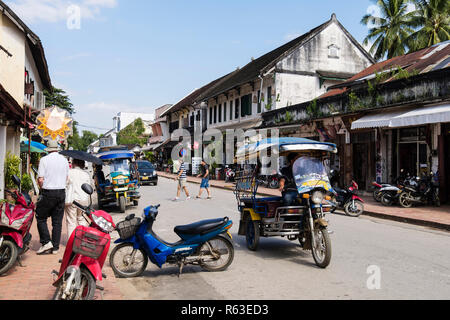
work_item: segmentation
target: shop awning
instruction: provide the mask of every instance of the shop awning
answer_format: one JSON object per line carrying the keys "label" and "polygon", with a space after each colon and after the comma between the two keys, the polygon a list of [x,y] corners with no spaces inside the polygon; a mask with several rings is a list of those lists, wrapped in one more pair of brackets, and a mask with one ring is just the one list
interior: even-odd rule
{"label": "shop awning", "polygon": [[450,104],[444,105],[411,108],[386,112],[367,115],[352,123],[352,130],[359,129],[383,127],[391,128],[412,126],[436,123],[450,122]]}

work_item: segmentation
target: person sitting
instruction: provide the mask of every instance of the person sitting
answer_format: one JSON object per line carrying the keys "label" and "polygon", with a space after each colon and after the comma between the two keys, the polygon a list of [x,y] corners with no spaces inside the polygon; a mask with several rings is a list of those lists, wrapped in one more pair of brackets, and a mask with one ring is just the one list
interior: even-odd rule
{"label": "person sitting", "polygon": [[293,175],[293,166],[295,162],[299,156],[294,153],[290,153],[287,158],[289,162],[289,165],[281,170],[280,187],[279,189],[282,194],[284,206],[291,206],[295,205],[298,196],[298,192],[296,184]]}

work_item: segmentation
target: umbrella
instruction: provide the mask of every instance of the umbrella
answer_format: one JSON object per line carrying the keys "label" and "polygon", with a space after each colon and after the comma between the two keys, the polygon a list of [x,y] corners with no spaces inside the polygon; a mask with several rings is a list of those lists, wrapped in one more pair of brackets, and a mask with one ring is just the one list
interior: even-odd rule
{"label": "umbrella", "polygon": [[[33,153],[48,153],[44,150],[48,147],[40,143],[33,141],[31,141],[30,151]],[[28,152],[28,149],[29,141],[27,138],[23,137],[21,137],[21,152]]]}
{"label": "umbrella", "polygon": [[60,154],[64,156],[70,157],[74,159],[81,160],[88,162],[90,162],[97,165],[103,165],[103,161],[95,156],[86,152],[73,150],[67,150],[65,151],[61,151]]}

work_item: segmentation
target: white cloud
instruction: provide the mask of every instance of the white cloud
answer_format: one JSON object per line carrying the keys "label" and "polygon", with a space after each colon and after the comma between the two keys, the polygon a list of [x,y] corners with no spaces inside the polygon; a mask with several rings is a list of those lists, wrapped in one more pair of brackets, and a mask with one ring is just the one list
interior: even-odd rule
{"label": "white cloud", "polygon": [[68,19],[68,14],[67,9],[73,5],[80,7],[81,11],[81,19],[97,19],[100,15],[101,9],[106,8],[114,8],[118,6],[118,0],[80,0],[76,1],[62,0],[8,0],[10,1],[5,1],[17,15],[27,23],[46,22],[52,23],[64,21]]}

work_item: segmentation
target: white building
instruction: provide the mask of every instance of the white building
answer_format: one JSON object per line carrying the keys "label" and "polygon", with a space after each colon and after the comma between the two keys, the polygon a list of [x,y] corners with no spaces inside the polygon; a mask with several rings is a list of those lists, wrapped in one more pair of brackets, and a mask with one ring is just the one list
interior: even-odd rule
{"label": "white building", "polygon": [[0,0],[0,198],[3,198],[4,182],[4,160],[8,151],[17,156],[20,156],[20,137],[24,134],[28,137],[28,132],[33,129],[36,113],[45,107],[45,100],[43,94],[44,89],[50,90],[52,87],[43,47],[39,37],[30,30],[25,24],[4,2]]}
{"label": "white building", "polygon": [[155,119],[155,114],[141,113],[132,113],[120,112],[117,116],[113,118],[114,123],[114,127],[117,133],[118,132],[119,132],[125,128],[139,118],[140,118],[145,122],[153,122]]}

